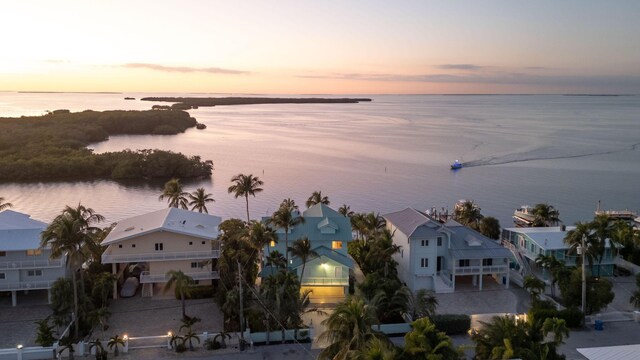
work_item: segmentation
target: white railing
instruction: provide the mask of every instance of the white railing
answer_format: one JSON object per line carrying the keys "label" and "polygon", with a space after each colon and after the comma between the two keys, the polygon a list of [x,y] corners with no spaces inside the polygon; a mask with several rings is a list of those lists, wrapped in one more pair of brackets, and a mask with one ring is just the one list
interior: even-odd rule
{"label": "white railing", "polygon": [[203,251],[172,252],[159,251],[151,253],[131,254],[102,254],[102,263],[106,264],[111,263],[144,262],[142,261],[164,261],[188,259],[191,260],[201,260],[214,258],[218,258],[220,254],[220,250],[207,250]]}
{"label": "white railing", "polygon": [[454,270],[456,275],[474,274],[478,274],[503,273],[508,271],[508,267],[505,265],[501,265],[499,266],[479,266],[457,267]]}
{"label": "white railing", "polygon": [[[140,283],[163,283],[168,282],[170,277],[166,274],[152,274],[147,271],[141,273],[140,279]],[[195,280],[202,280],[217,279],[220,277],[218,271],[210,271],[204,272],[184,273],[188,276]]]}
{"label": "white railing", "polygon": [[54,268],[61,267],[63,264],[62,260],[49,260],[45,258],[41,260],[34,260],[12,261],[4,261],[0,262],[0,270],[14,270],[25,269],[48,268]]}
{"label": "white railing", "polygon": [[320,285],[348,285],[349,283],[348,278],[335,278],[315,277],[303,277],[301,286]]}
{"label": "white railing", "polygon": [[0,282],[0,291],[26,290],[49,289],[52,285],[54,281],[26,281],[24,282],[20,282],[4,283]]}

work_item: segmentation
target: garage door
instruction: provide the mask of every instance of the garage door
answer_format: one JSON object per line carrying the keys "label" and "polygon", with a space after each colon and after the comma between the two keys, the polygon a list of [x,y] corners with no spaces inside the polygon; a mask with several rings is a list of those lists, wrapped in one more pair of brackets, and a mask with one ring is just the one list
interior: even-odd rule
{"label": "garage door", "polygon": [[311,290],[313,291],[310,296],[311,303],[336,303],[342,301],[344,298],[344,287],[339,286],[315,287],[306,287],[301,287],[301,291]]}

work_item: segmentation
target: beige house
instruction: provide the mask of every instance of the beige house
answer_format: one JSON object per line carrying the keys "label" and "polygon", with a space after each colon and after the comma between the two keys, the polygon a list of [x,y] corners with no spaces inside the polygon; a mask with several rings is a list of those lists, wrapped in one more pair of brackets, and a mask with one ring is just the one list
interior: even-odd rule
{"label": "beige house", "polygon": [[220,217],[174,208],[169,208],[122,220],[112,230],[101,244],[108,247],[102,256],[102,264],[112,264],[112,271],[123,281],[132,276],[139,277],[139,282],[142,286],[142,297],[149,297],[166,292],[165,285],[168,280],[167,272],[171,270],[181,271],[193,278],[199,285],[209,285],[220,276],[215,268],[215,259],[219,258],[220,245],[217,240]]}

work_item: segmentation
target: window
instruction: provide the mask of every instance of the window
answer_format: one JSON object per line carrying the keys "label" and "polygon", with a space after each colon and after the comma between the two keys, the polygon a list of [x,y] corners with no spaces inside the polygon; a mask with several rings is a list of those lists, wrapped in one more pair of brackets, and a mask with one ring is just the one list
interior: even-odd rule
{"label": "window", "polygon": [[421,246],[429,246],[429,241],[427,240],[422,240],[421,242]]}
{"label": "window", "polygon": [[493,264],[493,259],[483,259],[482,263],[484,267],[485,266],[492,266]]}
{"label": "window", "polygon": [[131,247],[134,248],[137,246],[134,244],[132,244]]}
{"label": "window", "polygon": [[191,267],[192,269],[196,269],[200,267],[199,266],[198,262],[191,262]]}
{"label": "window", "polygon": [[437,237],[437,246],[442,246],[442,239],[443,241],[442,237]]}
{"label": "window", "polygon": [[155,243],[155,250],[158,251],[162,251],[163,249],[163,243]]}
{"label": "window", "polygon": [[42,255],[42,250],[40,249],[30,249],[26,251],[27,256],[38,256]]}
{"label": "window", "polygon": [[6,256],[6,251],[0,251],[0,257],[2,257]]}
{"label": "window", "polygon": [[332,241],[332,249],[342,249],[343,245],[342,241]]}
{"label": "window", "polygon": [[459,267],[469,267],[469,259],[460,259],[459,262]]}
{"label": "window", "polygon": [[206,243],[206,241],[202,241],[202,245],[205,245]]}
{"label": "window", "polygon": [[42,270],[28,270],[27,274],[29,277],[42,276]]}
{"label": "window", "polygon": [[428,260],[430,259],[426,258],[422,258],[421,261],[421,267],[424,268],[428,267]]}
{"label": "window", "polygon": [[191,241],[190,240],[189,245],[193,245],[193,242]]}
{"label": "window", "polygon": [[122,248],[123,247],[121,243],[120,245],[119,243],[118,248]]}
{"label": "window", "polygon": [[0,280],[4,280],[6,277],[5,273],[0,273]]}
{"label": "window", "polygon": [[270,244],[271,247],[275,247],[276,245],[275,241],[271,241]]}

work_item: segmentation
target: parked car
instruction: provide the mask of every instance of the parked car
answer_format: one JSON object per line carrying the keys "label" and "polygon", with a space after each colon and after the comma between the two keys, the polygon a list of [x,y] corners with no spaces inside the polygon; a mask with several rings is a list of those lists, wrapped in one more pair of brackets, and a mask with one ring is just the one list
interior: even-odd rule
{"label": "parked car", "polygon": [[123,297],[133,297],[136,293],[139,286],[139,281],[136,277],[132,276],[128,277],[121,288],[120,292],[120,296]]}

